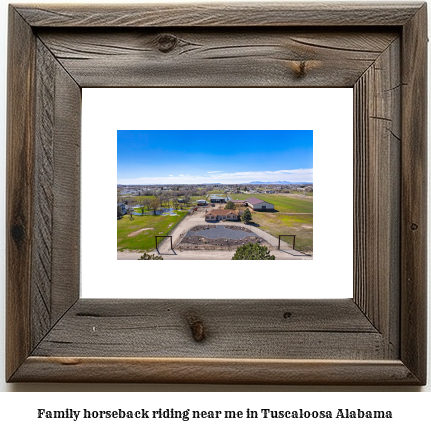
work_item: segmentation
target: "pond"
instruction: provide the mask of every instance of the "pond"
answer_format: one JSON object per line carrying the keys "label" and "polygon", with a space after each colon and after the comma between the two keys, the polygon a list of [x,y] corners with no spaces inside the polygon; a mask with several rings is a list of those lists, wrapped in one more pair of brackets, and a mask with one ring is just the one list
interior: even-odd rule
{"label": "pond", "polygon": [[186,236],[197,236],[206,238],[211,239],[216,239],[220,238],[240,240],[246,237],[255,236],[257,237],[258,235],[250,231],[246,231],[237,229],[231,229],[224,226],[217,226],[214,228],[204,229],[196,231],[191,231],[187,232]]}

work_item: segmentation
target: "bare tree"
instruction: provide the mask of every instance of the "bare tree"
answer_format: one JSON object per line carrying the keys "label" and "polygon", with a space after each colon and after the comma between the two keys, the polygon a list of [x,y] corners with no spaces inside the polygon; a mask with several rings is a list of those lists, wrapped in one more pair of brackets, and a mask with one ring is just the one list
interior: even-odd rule
{"label": "bare tree", "polygon": [[144,207],[146,206],[149,211],[151,207],[150,206],[151,199],[148,197],[144,197],[141,201],[142,208],[142,212],[144,212]]}
{"label": "bare tree", "polygon": [[154,213],[154,215],[158,214],[156,212],[160,205],[160,201],[159,198],[153,198],[152,200],[151,198],[150,206]]}
{"label": "bare tree", "polygon": [[166,191],[168,192],[165,192],[165,200],[169,208],[171,207],[172,193],[170,191]]}

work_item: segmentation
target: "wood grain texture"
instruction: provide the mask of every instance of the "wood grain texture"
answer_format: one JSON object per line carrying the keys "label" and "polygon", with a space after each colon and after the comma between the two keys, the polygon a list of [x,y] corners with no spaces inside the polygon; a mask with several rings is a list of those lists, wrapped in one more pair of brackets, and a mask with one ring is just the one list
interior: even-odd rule
{"label": "wood grain texture", "polygon": [[418,380],[401,361],[343,360],[247,360],[211,358],[132,358],[44,357],[29,357],[15,376],[15,381],[58,382],[106,382],[108,375],[110,382],[119,383],[129,382],[158,383],[193,383],[224,384],[263,384],[320,385],[418,385]]}
{"label": "wood grain texture", "polygon": [[421,3],[410,2],[400,3],[370,3],[366,2],[302,3],[277,2],[261,4],[251,3],[215,3],[178,4],[138,5],[46,5],[16,5],[17,10],[31,26],[38,27],[170,27],[255,26],[366,26],[402,26],[413,17]]}
{"label": "wood grain texture", "polygon": [[[51,331],[32,354],[39,356],[65,356],[178,357],[282,358],[385,359],[384,339],[351,300],[277,301],[235,300],[98,300],[81,299]],[[190,325],[190,321],[200,321],[206,335],[203,342],[197,343]]]}
{"label": "wood grain texture", "polygon": [[55,118],[53,109],[55,98],[55,87],[56,61],[46,48],[40,41],[36,41],[37,50],[36,63],[36,106],[35,113],[36,117],[35,126],[35,164],[33,214],[34,220],[34,246],[32,258],[32,301],[33,305],[32,312],[32,345],[35,346],[51,328],[52,255],[53,237],[53,216],[52,211],[54,198],[53,194],[54,174],[54,126]]}
{"label": "wood grain texture", "polygon": [[36,100],[34,190],[34,242],[32,272],[32,345],[35,346],[45,335],[56,321],[79,298],[79,238],[80,180],[79,176],[80,154],[80,135],[75,133],[80,127],[80,89],[41,41],[37,39],[36,78]]}
{"label": "wood grain texture", "polygon": [[400,131],[401,127],[400,116],[401,97],[400,58],[401,53],[400,38],[397,38],[364,73],[354,87],[355,127],[354,152],[355,156],[354,173],[354,206],[356,216],[354,222],[354,248],[355,300],[360,308],[380,332],[386,337],[389,358],[399,358],[399,340],[398,331],[392,329],[398,327],[399,317],[399,292],[393,287],[399,285],[400,231],[400,158],[401,154]]}
{"label": "wood grain texture", "polygon": [[67,31],[51,31],[44,29],[38,31],[38,35],[66,69],[82,87],[164,87],[168,86],[197,87],[351,87],[398,35],[393,32],[356,32],[328,31],[312,32],[303,30],[257,29],[253,31],[242,29],[205,29],[182,31],[178,29],[167,31],[142,30],[124,31],[82,31],[78,33]]}
{"label": "wood grain texture", "polygon": [[79,297],[80,285],[80,213],[81,209],[80,200],[81,179],[80,175],[81,135],[76,132],[81,130],[81,89],[59,63],[57,64],[55,79],[55,120],[54,137],[55,141],[54,162],[54,181],[53,188],[54,200],[52,209],[53,213],[53,220],[52,233],[53,237],[52,258],[52,279],[53,287],[51,296],[52,312],[51,318],[53,324],[64,314]]}
{"label": "wood grain texture", "polygon": [[33,224],[33,161],[34,117],[35,113],[34,96],[35,62],[35,40],[31,29],[14,10],[10,8],[9,19],[8,71],[7,128],[7,164],[6,235],[7,249],[6,298],[8,306],[6,316],[7,331],[6,340],[7,357],[6,362],[6,375],[8,379],[30,353],[32,346],[30,328],[31,288],[31,263]]}
{"label": "wood grain texture", "polygon": [[403,180],[401,186],[401,232],[402,236],[401,255],[401,358],[422,383],[426,381],[426,361],[427,341],[426,325],[420,322],[426,322],[427,278],[427,124],[427,11],[426,3],[403,29],[402,98],[402,171]]}

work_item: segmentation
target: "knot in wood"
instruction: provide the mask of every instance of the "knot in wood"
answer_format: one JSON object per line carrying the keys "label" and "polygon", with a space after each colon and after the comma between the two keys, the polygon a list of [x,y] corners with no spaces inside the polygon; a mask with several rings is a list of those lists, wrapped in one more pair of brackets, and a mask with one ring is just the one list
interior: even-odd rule
{"label": "knot in wood", "polygon": [[300,78],[301,78],[305,77],[306,73],[306,67],[307,65],[305,61],[301,61],[296,66],[295,72],[297,77]]}
{"label": "knot in wood", "polygon": [[289,67],[292,71],[296,77],[296,78],[301,79],[305,77],[308,71],[308,69],[310,65],[308,61],[289,61],[288,64]]}
{"label": "knot in wood", "polygon": [[416,223],[412,223],[411,226],[411,230],[417,230],[418,229],[418,225]]}
{"label": "knot in wood", "polygon": [[292,315],[292,313],[290,312],[285,312],[283,315],[284,318],[286,319],[291,317]]}
{"label": "knot in wood", "polygon": [[172,50],[177,46],[178,42],[178,38],[173,35],[169,34],[163,34],[165,35],[160,35],[157,40],[158,46],[159,51],[166,53]]}
{"label": "knot in wood", "polygon": [[14,224],[11,228],[11,233],[12,237],[16,244],[20,245],[24,240],[25,236],[25,228],[20,224]]}
{"label": "knot in wood", "polygon": [[201,320],[194,316],[189,316],[187,319],[192,335],[193,339],[197,342],[202,342],[206,337],[206,330],[204,324]]}

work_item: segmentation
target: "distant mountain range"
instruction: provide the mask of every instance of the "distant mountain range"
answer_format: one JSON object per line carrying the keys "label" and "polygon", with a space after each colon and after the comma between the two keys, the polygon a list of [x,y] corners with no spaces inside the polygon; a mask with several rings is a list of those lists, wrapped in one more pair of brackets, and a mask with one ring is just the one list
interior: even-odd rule
{"label": "distant mountain range", "polygon": [[[236,184],[240,184],[245,185],[249,184],[258,185],[271,185],[294,184],[303,184],[301,185],[308,184],[313,184],[313,182],[299,182],[277,181],[270,182],[256,181],[252,181],[254,182],[244,183],[232,183],[228,184],[218,183],[199,183],[199,185],[207,185],[224,186]],[[117,184],[117,187],[127,187],[125,188],[137,187],[145,185],[152,186],[166,186],[175,185],[175,183],[171,183],[173,184],[138,184],[130,185],[132,184],[127,185]],[[194,185],[192,184],[181,184],[184,185]]]}
{"label": "distant mountain range", "polygon": [[296,182],[280,181],[266,182],[258,181],[254,181],[246,184],[313,184],[313,182],[305,182],[307,181],[301,182]]}

